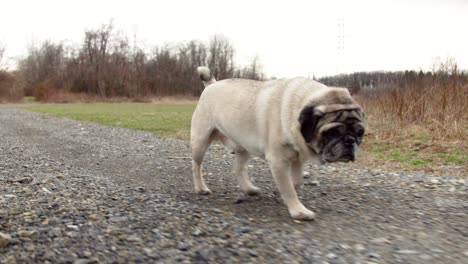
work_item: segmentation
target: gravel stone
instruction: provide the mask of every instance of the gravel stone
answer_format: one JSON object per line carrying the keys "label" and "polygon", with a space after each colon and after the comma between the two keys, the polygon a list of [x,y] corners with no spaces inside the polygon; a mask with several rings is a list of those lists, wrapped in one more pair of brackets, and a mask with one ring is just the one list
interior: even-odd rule
{"label": "gravel stone", "polygon": [[316,186],[320,186],[320,182],[315,180],[314,181],[306,182],[305,185]]}
{"label": "gravel stone", "polygon": [[210,147],[204,162],[206,182],[214,194],[207,196],[200,196],[193,193],[189,142],[159,137],[146,132],[117,128],[47,116],[22,110],[16,105],[0,105],[0,263],[253,263],[428,263],[465,263],[468,225],[466,195],[468,181],[448,175],[433,175],[421,173],[389,172],[379,169],[351,167],[347,164],[307,165],[304,169],[311,174],[298,193],[304,205],[317,213],[317,219],[311,222],[293,221],[279,197],[274,195],[275,188],[267,163],[255,157],[249,161],[249,173],[257,186],[262,190],[260,195],[252,197],[242,195],[236,179],[231,173],[235,157],[218,143]]}
{"label": "gravel stone", "polygon": [[37,233],[37,231],[33,230],[22,230],[18,231],[17,235],[20,237],[30,237]]}
{"label": "gravel stone", "polygon": [[7,234],[0,232],[0,248],[4,248],[5,247],[9,244],[11,240],[11,236]]}
{"label": "gravel stone", "polygon": [[95,264],[100,263],[95,259],[79,259],[73,262],[75,264]]}
{"label": "gravel stone", "polygon": [[420,252],[413,250],[400,250],[396,251],[397,254],[408,255],[413,254],[417,254]]}
{"label": "gravel stone", "polygon": [[355,243],[354,248],[357,252],[362,252],[366,251],[366,247],[365,249],[364,245],[360,244],[356,244]]}
{"label": "gravel stone", "polygon": [[199,250],[201,251],[196,251],[195,254],[194,261],[198,263],[207,263],[209,260],[209,252],[206,250]]}
{"label": "gravel stone", "polygon": [[29,177],[21,177],[23,178],[14,179],[6,181],[10,183],[14,183],[16,182],[24,184],[29,183],[33,181],[33,178]]}
{"label": "gravel stone", "polygon": [[110,217],[109,220],[111,222],[124,222],[128,221],[128,217],[122,216],[118,217]]}
{"label": "gravel stone", "polygon": [[186,250],[190,249],[191,246],[185,243],[179,243],[178,248],[179,250],[184,251],[188,251]]}
{"label": "gravel stone", "polygon": [[426,254],[423,254],[419,255],[419,258],[424,261],[430,261],[434,258],[431,256]]}
{"label": "gravel stone", "polygon": [[66,227],[71,230],[75,230],[75,231],[79,230],[79,227],[75,225],[67,225]]}
{"label": "gravel stone", "polygon": [[392,242],[386,238],[384,237],[380,237],[382,238],[376,238],[371,240],[372,243],[379,244],[392,244]]}
{"label": "gravel stone", "polygon": [[204,233],[204,232],[197,228],[192,232],[192,235],[197,237],[203,235]]}
{"label": "gravel stone", "polygon": [[256,251],[252,249],[247,249],[248,254],[253,257],[257,257],[258,255]]}

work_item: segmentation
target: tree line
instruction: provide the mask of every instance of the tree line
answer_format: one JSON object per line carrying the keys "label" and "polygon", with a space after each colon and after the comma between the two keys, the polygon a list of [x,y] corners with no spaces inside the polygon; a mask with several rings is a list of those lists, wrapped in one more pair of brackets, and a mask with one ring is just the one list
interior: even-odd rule
{"label": "tree line", "polygon": [[[265,79],[259,59],[256,55],[248,65],[241,66],[235,63],[235,48],[227,38],[221,35],[214,35],[206,42],[195,40],[146,49],[137,44],[136,37],[132,40],[124,34],[116,30],[111,23],[92,30],[86,30],[82,40],[77,47],[61,42],[45,41],[39,44],[29,46],[26,56],[18,61],[18,68],[14,71],[9,71],[1,65],[6,46],[0,44],[0,98],[20,99],[25,95],[40,97],[47,94],[63,92],[87,94],[102,98],[121,97],[135,98],[173,95],[198,96],[204,88],[195,72],[198,66],[207,65],[217,79],[236,78],[245,78],[257,80]],[[368,94],[379,93],[393,89],[411,89],[416,86],[423,88],[435,85],[445,87],[454,82],[464,87],[468,80],[467,73],[459,70],[452,58],[444,62],[435,63],[432,71],[360,72],[323,77],[317,80],[329,86],[347,87],[353,94]]]}
{"label": "tree line", "polygon": [[153,48],[149,52],[140,47],[126,36],[116,31],[111,23],[94,30],[85,30],[84,39],[78,48],[66,45],[61,42],[57,43],[46,41],[39,45],[33,45],[29,47],[26,57],[20,60],[16,75],[20,81],[25,95],[37,95],[49,91],[62,91],[91,94],[101,97],[127,97],[131,98],[149,96],[161,96],[180,95],[197,96],[201,93],[203,86],[196,73],[196,67],[203,65],[208,66],[217,79],[236,78],[248,78],[258,80],[264,79],[258,58],[254,57],[249,65],[240,66],[235,63],[235,48],[227,38],[221,35],[213,35],[208,42],[204,42],[196,40]]}
{"label": "tree line", "polygon": [[395,88],[404,89],[411,89],[416,86],[430,86],[433,84],[439,84],[444,83],[445,86],[455,82],[462,84],[468,84],[468,76],[467,72],[460,70],[455,60],[449,57],[446,61],[435,61],[430,71],[416,71],[412,70],[400,71],[382,71],[360,72],[356,72],[348,74],[340,74],[332,76],[325,76],[318,79],[318,81],[329,86],[342,87],[348,88],[352,94],[358,94],[381,93]]}

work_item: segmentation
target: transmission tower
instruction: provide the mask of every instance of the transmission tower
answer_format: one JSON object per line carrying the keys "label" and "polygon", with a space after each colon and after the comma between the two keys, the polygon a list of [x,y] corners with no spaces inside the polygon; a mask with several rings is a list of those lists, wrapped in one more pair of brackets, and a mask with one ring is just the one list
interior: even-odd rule
{"label": "transmission tower", "polygon": [[337,21],[337,48],[336,69],[336,74],[338,74],[342,73],[345,69],[345,24],[344,18],[338,18]]}

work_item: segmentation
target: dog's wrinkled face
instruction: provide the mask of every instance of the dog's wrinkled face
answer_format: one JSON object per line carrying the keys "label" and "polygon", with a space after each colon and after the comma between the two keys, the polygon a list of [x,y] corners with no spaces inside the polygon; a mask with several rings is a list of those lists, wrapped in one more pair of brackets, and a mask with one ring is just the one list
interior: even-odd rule
{"label": "dog's wrinkled face", "polygon": [[305,140],[308,147],[316,153],[320,155],[321,162],[344,162],[353,161],[356,159],[358,147],[362,141],[365,129],[364,124],[364,115],[360,108],[350,109],[343,109],[327,112],[320,111],[313,107],[309,107],[302,110],[299,120],[301,124],[301,132]]}

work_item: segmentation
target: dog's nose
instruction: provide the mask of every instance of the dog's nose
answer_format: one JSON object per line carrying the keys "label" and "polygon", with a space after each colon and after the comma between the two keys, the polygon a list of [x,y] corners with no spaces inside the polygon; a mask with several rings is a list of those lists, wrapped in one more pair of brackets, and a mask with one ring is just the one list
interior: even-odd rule
{"label": "dog's nose", "polygon": [[353,145],[355,142],[356,144],[356,142],[355,138],[349,135],[345,136],[345,144],[348,145]]}

